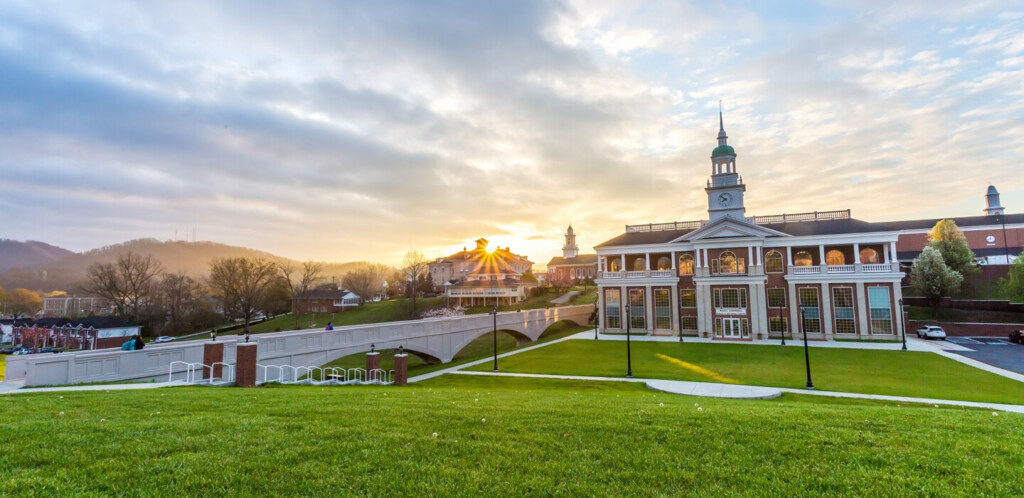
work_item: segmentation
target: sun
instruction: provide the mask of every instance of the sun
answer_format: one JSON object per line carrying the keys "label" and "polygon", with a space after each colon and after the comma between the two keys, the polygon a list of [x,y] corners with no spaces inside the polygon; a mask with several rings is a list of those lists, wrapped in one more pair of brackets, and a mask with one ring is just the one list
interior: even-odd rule
{"label": "sun", "polygon": [[497,246],[493,244],[489,243],[488,244],[485,248],[485,252],[489,254],[493,254],[497,249]]}

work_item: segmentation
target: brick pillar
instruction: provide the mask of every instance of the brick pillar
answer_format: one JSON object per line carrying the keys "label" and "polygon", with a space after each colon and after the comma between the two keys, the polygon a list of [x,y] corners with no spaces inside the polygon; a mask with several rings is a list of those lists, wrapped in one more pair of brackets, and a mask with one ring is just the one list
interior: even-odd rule
{"label": "brick pillar", "polygon": [[367,381],[378,380],[376,374],[371,374],[371,370],[378,369],[379,367],[379,362],[380,352],[371,352],[367,353],[366,360]]}
{"label": "brick pillar", "polygon": [[236,363],[235,372],[236,386],[241,387],[253,387],[256,385],[257,373],[257,343],[251,342],[249,343],[238,343],[236,350]]}
{"label": "brick pillar", "polygon": [[[224,342],[208,342],[204,344],[204,348],[203,365],[212,365],[217,362],[223,362],[224,354]],[[218,365],[213,368],[213,373],[212,377],[222,377],[223,365]],[[209,369],[203,368],[202,378],[206,379],[211,377]]]}
{"label": "brick pillar", "polygon": [[400,386],[406,386],[408,379],[408,355],[403,353],[395,355],[394,360],[394,384]]}

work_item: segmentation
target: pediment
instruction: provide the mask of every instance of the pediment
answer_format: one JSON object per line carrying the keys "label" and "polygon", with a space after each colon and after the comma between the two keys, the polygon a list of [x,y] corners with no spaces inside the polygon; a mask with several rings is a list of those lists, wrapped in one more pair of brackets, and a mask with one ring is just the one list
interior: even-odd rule
{"label": "pediment", "polygon": [[760,238],[784,236],[790,235],[760,226],[744,219],[738,219],[730,217],[725,217],[706,224],[699,229],[689,233],[672,242],[733,238]]}

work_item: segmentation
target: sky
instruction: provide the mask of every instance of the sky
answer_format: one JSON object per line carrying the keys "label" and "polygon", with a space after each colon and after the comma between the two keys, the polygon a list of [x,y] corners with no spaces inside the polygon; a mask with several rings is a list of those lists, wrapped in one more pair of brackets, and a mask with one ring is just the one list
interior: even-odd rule
{"label": "sky", "polygon": [[745,202],[748,216],[851,208],[854,218],[875,221],[981,215],[987,185],[996,184],[1008,213],[1024,212],[1024,6],[1020,2],[913,0],[895,2],[475,1],[220,1],[54,2],[35,0],[0,2],[0,238],[42,240],[77,252],[137,238],[209,240],[259,249],[300,260],[398,262],[413,248],[430,258],[448,255],[482,237],[542,264],[561,253],[563,231],[572,223],[582,253],[622,232],[626,224],[707,219],[706,186],[721,100],[725,125],[747,188]]}

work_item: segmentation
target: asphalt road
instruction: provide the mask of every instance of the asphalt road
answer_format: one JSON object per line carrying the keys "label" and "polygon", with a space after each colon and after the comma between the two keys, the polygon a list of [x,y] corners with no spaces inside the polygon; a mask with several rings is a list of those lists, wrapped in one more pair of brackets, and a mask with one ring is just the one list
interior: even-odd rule
{"label": "asphalt road", "polygon": [[949,351],[987,364],[1018,373],[1024,374],[1024,346],[1012,343],[1007,338],[987,337],[948,337],[947,341],[972,349],[974,351]]}

